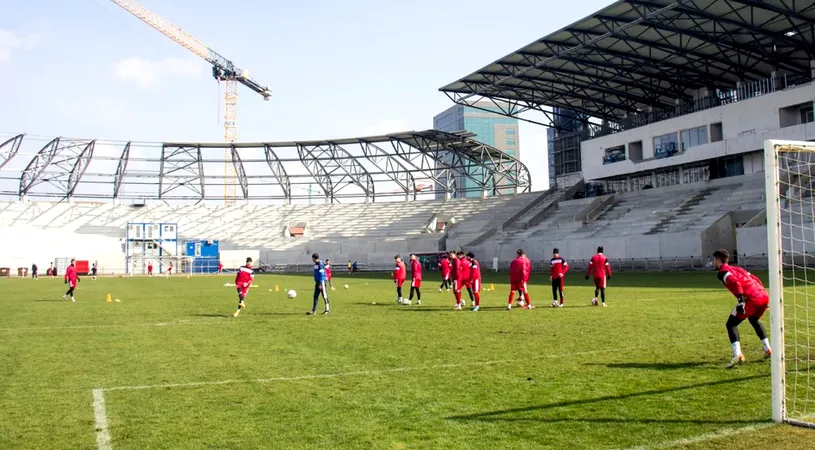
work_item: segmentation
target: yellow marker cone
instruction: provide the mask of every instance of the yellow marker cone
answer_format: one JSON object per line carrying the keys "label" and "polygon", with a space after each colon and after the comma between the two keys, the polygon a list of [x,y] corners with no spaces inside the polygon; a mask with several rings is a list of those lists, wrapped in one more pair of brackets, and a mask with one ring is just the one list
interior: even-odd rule
{"label": "yellow marker cone", "polygon": [[274,290],[275,292],[279,292],[279,285],[276,284]]}
{"label": "yellow marker cone", "polygon": [[109,293],[107,294],[105,299],[106,303],[111,303],[112,301],[111,294]]}
{"label": "yellow marker cone", "polygon": [[492,282],[490,285],[490,291],[494,291],[495,290],[494,285]]}

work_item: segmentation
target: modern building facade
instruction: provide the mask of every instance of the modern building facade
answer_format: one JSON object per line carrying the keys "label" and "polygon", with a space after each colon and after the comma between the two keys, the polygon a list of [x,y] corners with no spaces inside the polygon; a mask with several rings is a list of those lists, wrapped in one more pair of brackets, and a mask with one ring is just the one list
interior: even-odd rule
{"label": "modern building facade", "polygon": [[[456,105],[448,109],[434,117],[434,129],[449,132],[467,131],[475,134],[476,140],[499,150],[520,160],[519,132],[518,119],[502,115],[493,102],[486,101],[477,103],[475,107]],[[456,192],[455,197],[478,197],[483,194],[473,181],[462,175],[458,175],[455,180]],[[497,180],[495,189],[501,191],[501,180]],[[437,196],[442,199],[445,193],[439,192]]]}

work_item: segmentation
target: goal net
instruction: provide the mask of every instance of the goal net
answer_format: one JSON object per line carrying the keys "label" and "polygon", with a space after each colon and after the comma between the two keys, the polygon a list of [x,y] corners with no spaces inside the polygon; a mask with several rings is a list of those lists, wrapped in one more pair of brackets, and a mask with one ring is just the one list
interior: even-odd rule
{"label": "goal net", "polygon": [[771,306],[772,373],[773,421],[815,427],[815,142],[770,141],[765,142],[765,158],[768,252]]}

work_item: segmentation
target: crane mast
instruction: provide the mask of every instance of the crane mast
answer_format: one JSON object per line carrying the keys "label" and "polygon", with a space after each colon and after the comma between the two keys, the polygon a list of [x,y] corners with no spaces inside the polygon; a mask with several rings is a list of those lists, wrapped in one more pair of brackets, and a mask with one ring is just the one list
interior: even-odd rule
{"label": "crane mast", "polygon": [[[164,35],[211,64],[213,77],[220,82],[225,82],[224,122],[224,139],[228,144],[237,141],[237,114],[238,84],[242,84],[251,90],[259,94],[267,101],[271,99],[271,90],[249,77],[248,71],[242,70],[237,67],[230,61],[175,24],[134,1],[124,0],[110,0],[115,4]],[[238,182],[235,168],[231,161],[231,149],[225,149],[224,160],[224,175],[225,185],[224,198],[227,205],[235,204],[237,197],[237,190]]]}

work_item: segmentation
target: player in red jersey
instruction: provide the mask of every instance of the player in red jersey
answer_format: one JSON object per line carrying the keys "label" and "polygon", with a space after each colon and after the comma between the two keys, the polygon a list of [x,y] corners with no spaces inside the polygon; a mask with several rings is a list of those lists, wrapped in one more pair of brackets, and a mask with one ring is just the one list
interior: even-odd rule
{"label": "player in red jersey", "polygon": [[612,274],[610,265],[607,259],[603,253],[603,247],[601,246],[597,248],[597,254],[592,257],[587,268],[585,279],[588,280],[590,275],[593,277],[595,288],[595,293],[592,302],[593,305],[597,306],[598,292],[602,301],[602,306],[606,308],[606,297],[605,292],[607,284],[607,280],[611,279]]}
{"label": "player in red jersey", "polygon": [[152,261],[149,261],[147,266],[148,274],[148,275],[152,276],[153,274],[153,265]]}
{"label": "player in red jersey", "polygon": [[[559,253],[559,249],[555,248],[553,251],[553,256],[550,262],[550,279],[552,283],[553,306],[564,307],[564,302],[565,275],[568,271],[569,267],[567,262]],[[558,304],[558,294],[559,292],[560,300]]]}
{"label": "player in red jersey", "polygon": [[65,273],[64,278],[65,283],[69,285],[69,289],[66,292],[62,297],[63,300],[67,300],[70,295],[71,302],[75,302],[74,291],[77,285],[79,278],[76,272],[75,265],[75,259],[71,259],[70,264],[67,268]]}
{"label": "player in red jersey", "polygon": [[415,293],[417,298],[417,305],[421,305],[421,295],[420,290],[422,278],[422,269],[421,264],[417,257],[413,252],[409,256],[411,264],[411,276],[412,276],[410,293],[409,298],[406,303],[409,305],[411,304]]}
{"label": "player in red jersey", "polygon": [[396,285],[397,295],[397,304],[403,304],[404,300],[402,296],[402,286],[406,279],[406,268],[404,263],[402,260],[400,255],[396,255],[394,258],[396,263],[395,268],[393,275],[394,284]]}
{"label": "player in red jersey", "polygon": [[439,288],[439,292],[442,292],[442,288],[449,292],[451,287],[451,269],[450,260],[447,254],[443,254],[439,263],[439,268],[442,278],[441,284]]}
{"label": "player in red jersey", "polygon": [[244,301],[253,282],[254,277],[253,273],[252,264],[252,257],[247,257],[245,266],[240,267],[236,276],[235,283],[237,290],[239,301],[237,309],[233,314],[233,317],[238,317],[242,309],[246,307]]}
{"label": "player in red jersey", "polygon": [[459,273],[458,266],[460,262],[458,259],[455,251],[449,251],[450,277],[454,296],[456,300],[457,306],[460,302],[461,295],[460,291],[461,287],[459,284]]}
{"label": "player in red jersey", "polygon": [[330,261],[327,257],[324,264],[325,268],[326,280],[331,289],[335,291],[335,287],[333,285],[332,278],[332,274],[330,265]]}
{"label": "player in red jersey", "polygon": [[771,354],[771,348],[764,328],[760,321],[761,318],[769,306],[769,296],[760,279],[744,269],[736,266],[729,265],[729,253],[722,248],[713,253],[715,270],[717,270],[717,277],[737,299],[738,303],[731,313],[726,323],[727,330],[733,352],[733,358],[726,368],[731,368],[744,363],[745,359],[741,351],[738,327],[746,318],[752,326],[763,346],[765,358],[769,358]]}
{"label": "player in red jersey", "polygon": [[223,266],[222,262],[219,261],[218,263],[217,270],[217,274],[222,274],[223,270]]}
{"label": "player in red jersey", "polygon": [[463,251],[459,250],[456,254],[456,258],[458,262],[456,267],[458,272],[457,278],[458,282],[456,296],[457,303],[456,310],[461,310],[464,303],[462,300],[462,289],[469,288],[470,278],[470,265]]}
{"label": "player in red jersey", "polygon": [[527,287],[531,272],[531,266],[524,250],[518,249],[516,253],[517,257],[510,263],[510,277],[511,291],[509,295],[508,302],[506,309],[511,310],[513,299],[514,301],[515,291],[519,291],[526,303],[525,308],[529,309],[533,309]]}
{"label": "player in red jersey", "polygon": [[173,264],[171,261],[167,270],[167,276],[170,277],[168,276],[172,275],[173,268]]}
{"label": "player in red jersey", "polygon": [[480,307],[480,293],[482,281],[481,278],[480,263],[472,252],[466,254],[470,267],[470,274],[468,292],[473,303],[474,301],[473,311],[479,311]]}

